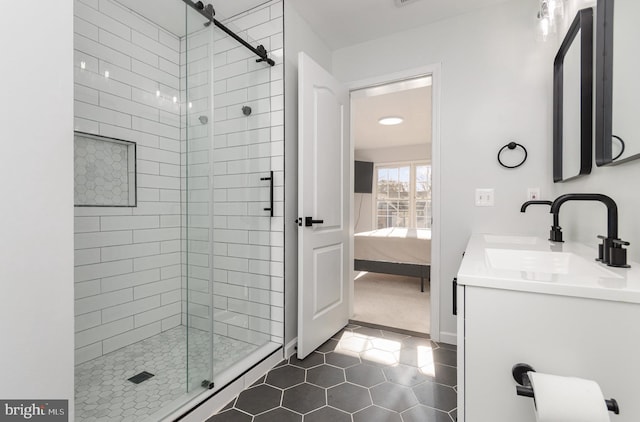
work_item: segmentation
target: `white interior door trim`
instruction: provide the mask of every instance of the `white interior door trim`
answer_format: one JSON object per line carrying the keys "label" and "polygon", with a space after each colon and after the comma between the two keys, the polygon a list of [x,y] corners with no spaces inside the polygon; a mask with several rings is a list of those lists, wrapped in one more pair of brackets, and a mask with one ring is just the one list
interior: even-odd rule
{"label": "white interior door trim", "polygon": [[[433,219],[432,230],[431,276],[430,290],[431,312],[431,338],[435,341],[440,341],[441,334],[440,329],[440,308],[441,296],[440,292],[441,282],[440,278],[441,258],[441,209],[440,130],[440,108],[441,64],[438,63],[410,69],[403,71],[376,76],[344,84],[350,91],[413,78],[426,75],[432,75],[432,156],[431,160],[432,172],[432,215]],[[353,252],[354,216],[353,201],[351,201],[350,214],[350,235],[349,248],[351,268],[353,274]],[[353,276],[349,280],[349,315],[353,317],[354,289]],[[351,155],[353,158],[355,142],[352,131],[350,135]],[[351,181],[354,176],[354,164],[352,159],[350,165]]]}

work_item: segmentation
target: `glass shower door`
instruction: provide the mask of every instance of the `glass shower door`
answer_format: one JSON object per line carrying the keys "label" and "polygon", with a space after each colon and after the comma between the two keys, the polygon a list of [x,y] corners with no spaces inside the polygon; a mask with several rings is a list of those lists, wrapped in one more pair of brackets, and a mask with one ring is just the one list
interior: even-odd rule
{"label": "glass shower door", "polygon": [[183,275],[183,322],[186,327],[187,355],[187,392],[197,392],[211,387],[213,382],[212,280],[212,258],[214,248],[212,226],[212,187],[213,163],[212,159],[213,119],[212,105],[213,97],[213,86],[212,82],[214,47],[213,38],[213,25],[205,25],[207,19],[185,4],[186,12],[186,34],[183,40],[181,60],[182,120],[182,163],[183,245],[182,249]]}
{"label": "glass shower door", "polygon": [[[208,21],[197,12],[189,9],[183,57],[184,93],[184,249],[184,316],[187,328],[188,360],[188,391],[211,387],[213,382],[219,387],[256,363],[244,358],[259,356],[261,347],[270,343],[275,332],[280,336],[281,322],[274,323],[272,301],[282,299],[282,293],[273,291],[271,273],[273,264],[271,252],[274,199],[283,188],[276,185],[272,168],[271,66],[264,62],[259,62],[253,53],[214,24],[203,25]],[[251,40],[247,33],[222,17],[215,17],[252,46],[263,44],[269,49],[269,39]]]}
{"label": "glass shower door", "polygon": [[[221,382],[239,374],[256,362],[238,364],[271,340],[272,324],[271,236],[274,195],[278,192],[274,185],[271,157],[271,66],[263,62],[258,62],[255,54],[220,29],[214,28],[213,111],[213,246],[213,283],[214,377]],[[269,39],[254,40],[249,38],[246,28],[239,26],[250,18],[246,16],[230,21],[221,16],[216,17],[220,21],[252,46],[264,45],[269,49]]]}

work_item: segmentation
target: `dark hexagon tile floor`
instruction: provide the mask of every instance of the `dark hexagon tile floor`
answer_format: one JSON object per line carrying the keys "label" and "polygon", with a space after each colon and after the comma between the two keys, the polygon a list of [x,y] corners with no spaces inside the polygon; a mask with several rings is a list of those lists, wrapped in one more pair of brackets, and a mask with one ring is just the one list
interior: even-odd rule
{"label": "dark hexagon tile floor", "polygon": [[350,324],[302,361],[294,356],[280,363],[207,421],[210,422],[454,422],[457,418],[456,377],[456,346],[434,342],[428,338],[414,337],[393,331],[371,328]]}
{"label": "dark hexagon tile floor", "polygon": [[344,370],[342,368],[338,368],[328,365],[323,365],[307,370],[306,381],[307,382],[321,387],[328,388],[335,386],[344,382],[345,378]]}
{"label": "dark hexagon tile floor", "polygon": [[371,395],[375,404],[381,407],[398,412],[399,413],[409,409],[417,405],[418,403],[414,393],[409,387],[405,387],[387,382],[374,387],[370,391]]}
{"label": "dark hexagon tile floor", "polygon": [[282,394],[281,390],[268,385],[258,385],[258,386],[250,388],[244,391],[239,395],[234,407],[247,413],[254,415],[262,413],[265,411],[279,407],[281,402]]}
{"label": "dark hexagon tile floor", "polygon": [[307,383],[304,383],[291,388],[284,391],[284,396],[282,402],[282,406],[299,413],[305,414],[318,409],[326,405],[326,393],[324,389]]}
{"label": "dark hexagon tile floor", "polygon": [[387,422],[401,422],[401,416],[396,412],[385,409],[374,405],[364,409],[354,414],[353,417],[354,422],[370,422],[374,421]]}
{"label": "dark hexagon tile floor", "polygon": [[365,408],[372,404],[370,392],[367,388],[349,383],[344,383],[327,390],[327,394],[328,404],[333,407],[337,408],[346,412],[353,413]]}
{"label": "dark hexagon tile floor", "polygon": [[328,406],[326,406],[304,416],[305,422],[352,422],[352,418],[350,414]]}
{"label": "dark hexagon tile floor", "polygon": [[345,371],[347,379],[350,382],[365,387],[372,387],[385,381],[386,381],[385,377],[381,369],[378,367],[365,364],[361,364],[349,368]]}

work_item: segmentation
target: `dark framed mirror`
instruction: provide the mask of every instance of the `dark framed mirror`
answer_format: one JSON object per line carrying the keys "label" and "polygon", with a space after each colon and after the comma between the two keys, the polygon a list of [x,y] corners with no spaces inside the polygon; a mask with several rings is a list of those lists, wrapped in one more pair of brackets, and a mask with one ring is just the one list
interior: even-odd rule
{"label": "dark framed mirror", "polygon": [[637,139],[640,132],[640,120],[637,112],[640,95],[640,80],[637,75],[640,58],[638,54],[638,43],[640,39],[640,27],[637,23],[640,13],[640,0],[598,0],[597,11],[596,74],[596,164],[600,166],[621,164],[640,158],[640,143]]}
{"label": "dark framed mirror", "polygon": [[553,182],[567,181],[591,172],[592,164],[592,147],[593,67],[593,9],[587,8],[578,12],[565,37],[554,60],[553,105]]}

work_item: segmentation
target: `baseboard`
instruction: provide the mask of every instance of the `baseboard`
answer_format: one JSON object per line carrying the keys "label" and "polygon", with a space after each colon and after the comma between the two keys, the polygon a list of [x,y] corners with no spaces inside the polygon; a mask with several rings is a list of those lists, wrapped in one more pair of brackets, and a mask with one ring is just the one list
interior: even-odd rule
{"label": "baseboard", "polygon": [[441,332],[439,342],[445,343],[453,345],[457,345],[457,333]]}
{"label": "baseboard", "polygon": [[285,359],[287,359],[293,355],[297,353],[297,337],[296,337],[287,344],[284,348],[284,355]]}

